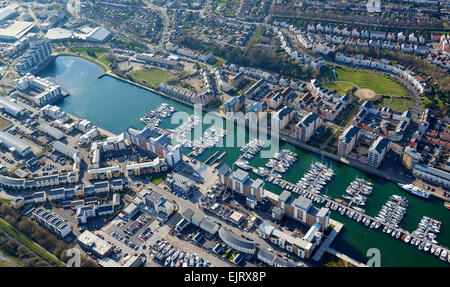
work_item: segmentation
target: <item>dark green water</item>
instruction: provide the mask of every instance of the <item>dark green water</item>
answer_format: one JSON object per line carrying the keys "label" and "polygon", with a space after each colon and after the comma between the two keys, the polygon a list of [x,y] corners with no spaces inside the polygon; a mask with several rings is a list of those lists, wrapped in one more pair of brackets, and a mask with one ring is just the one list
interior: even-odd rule
{"label": "dark green water", "polygon": [[[103,72],[99,67],[83,59],[72,57],[59,57],[38,75],[52,78],[71,94],[58,105],[64,110],[79,117],[88,119],[96,125],[117,134],[123,132],[128,126],[143,127],[139,120],[145,113],[157,107],[164,101],[184,112],[192,114],[193,108],[110,77],[96,78]],[[406,215],[401,225],[404,230],[413,231],[424,214],[442,222],[441,233],[436,237],[441,246],[450,246],[450,212],[444,208],[442,202],[434,199],[427,201],[405,193],[395,184],[366,174],[343,164],[339,164],[333,161],[332,165],[336,175],[323,192],[335,198],[340,198],[349,184],[356,176],[367,179],[374,183],[374,192],[368,198],[366,205],[367,214],[375,216],[381,207],[393,193],[406,196],[410,204]],[[381,266],[450,266],[428,253],[421,252],[415,247],[410,246],[379,231],[371,230],[364,225],[332,211],[332,218],[346,224],[340,234],[331,246],[362,262],[367,262],[366,252],[370,248],[378,248],[381,252]],[[322,160],[319,156],[302,151],[289,144],[281,143],[280,150],[285,148],[295,151],[298,155],[299,159],[284,176],[286,180],[296,183],[309,168],[312,162]],[[197,159],[205,160],[217,150],[228,152],[222,160],[230,165],[240,156],[240,147],[230,148],[220,147],[213,150],[207,150]],[[256,157],[250,162],[253,167],[264,166],[268,159]],[[282,189],[267,182],[266,189],[279,194]],[[169,119],[164,119],[160,126],[164,128],[172,128],[178,125],[171,124]],[[255,178],[258,176],[252,173],[250,177]]]}

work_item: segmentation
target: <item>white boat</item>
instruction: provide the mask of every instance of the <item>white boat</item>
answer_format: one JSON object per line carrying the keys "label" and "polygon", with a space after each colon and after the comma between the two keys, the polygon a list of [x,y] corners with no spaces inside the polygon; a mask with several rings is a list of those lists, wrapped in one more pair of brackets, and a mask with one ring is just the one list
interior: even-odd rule
{"label": "white boat", "polygon": [[430,249],[431,245],[428,243],[426,243],[424,249],[422,249],[426,252],[428,252]]}
{"label": "white boat", "polygon": [[403,189],[408,192],[422,198],[428,199],[430,195],[430,192],[427,191],[412,184],[403,184],[399,183],[398,185]]}

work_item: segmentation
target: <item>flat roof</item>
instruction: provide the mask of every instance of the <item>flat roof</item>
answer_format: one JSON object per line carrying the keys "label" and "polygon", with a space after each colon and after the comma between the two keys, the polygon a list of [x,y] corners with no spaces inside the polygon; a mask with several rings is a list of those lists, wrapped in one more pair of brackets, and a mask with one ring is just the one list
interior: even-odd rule
{"label": "flat roof", "polygon": [[22,141],[4,132],[0,132],[0,144],[2,144],[8,147],[9,148],[14,148],[17,152],[22,153],[26,151],[26,150],[30,150],[31,152],[31,148],[29,145]]}
{"label": "flat roof", "polygon": [[14,39],[19,39],[22,37],[30,30],[35,26],[35,23],[31,22],[21,21],[9,21],[2,23],[0,26],[0,37],[2,37]]}
{"label": "flat roof", "polygon": [[97,236],[91,232],[87,230],[85,230],[82,234],[77,237],[77,240],[84,245],[89,247],[90,248],[98,254],[103,257],[104,256],[111,250],[112,246],[112,245]]}

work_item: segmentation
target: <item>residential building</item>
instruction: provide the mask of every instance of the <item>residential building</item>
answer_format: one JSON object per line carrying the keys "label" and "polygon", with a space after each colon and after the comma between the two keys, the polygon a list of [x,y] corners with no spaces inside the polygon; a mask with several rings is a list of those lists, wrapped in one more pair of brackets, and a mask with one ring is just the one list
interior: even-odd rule
{"label": "residential building", "polygon": [[384,158],[387,151],[388,151],[390,142],[387,138],[380,136],[372,143],[372,144],[369,149],[368,154],[368,165],[377,168],[380,166]]}
{"label": "residential building", "polygon": [[297,124],[295,128],[295,138],[301,141],[306,142],[313,136],[315,132],[321,125],[322,121],[320,117],[316,114],[310,112],[300,120]]}
{"label": "residential building", "polygon": [[352,150],[356,143],[359,135],[360,130],[361,129],[353,125],[351,125],[345,129],[343,133],[339,136],[338,149],[338,155],[342,157],[346,157]]}
{"label": "residential building", "polygon": [[38,207],[40,208],[35,209],[32,214],[36,221],[42,225],[58,235],[63,238],[72,232],[71,226],[52,212],[52,211],[48,210],[43,207]]}

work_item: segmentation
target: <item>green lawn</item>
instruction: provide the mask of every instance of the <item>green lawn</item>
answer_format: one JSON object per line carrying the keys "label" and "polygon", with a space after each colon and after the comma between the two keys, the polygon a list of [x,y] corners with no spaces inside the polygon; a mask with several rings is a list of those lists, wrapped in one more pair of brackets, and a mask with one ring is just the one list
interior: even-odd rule
{"label": "green lawn", "polygon": [[348,83],[342,82],[331,82],[329,83],[323,84],[323,87],[331,91],[336,91],[336,94],[340,95],[344,95],[348,93],[348,91],[354,89],[352,88],[356,87]]}
{"label": "green lawn", "polygon": [[176,78],[176,76],[170,72],[159,69],[155,69],[150,71],[140,70],[130,73],[131,78],[136,82],[149,86],[156,88],[160,83],[163,83]]}
{"label": "green lawn", "polygon": [[409,99],[406,99],[398,97],[394,97],[392,98],[388,96],[384,96],[377,105],[379,107],[387,107],[392,109],[393,111],[397,111],[402,112],[406,110],[408,110],[409,104]]}
{"label": "green lawn", "polygon": [[71,53],[78,53],[82,56],[84,57],[88,57],[96,59],[100,62],[104,64],[108,67],[112,64],[106,57],[106,55],[108,51],[106,49],[100,48],[70,48]]}
{"label": "green lawn", "polygon": [[336,74],[339,81],[344,81],[349,82],[354,84],[360,88],[365,88],[370,89],[374,91],[378,94],[400,96],[404,96],[408,93],[405,88],[395,81],[384,75],[378,73],[340,66],[336,66]]}

